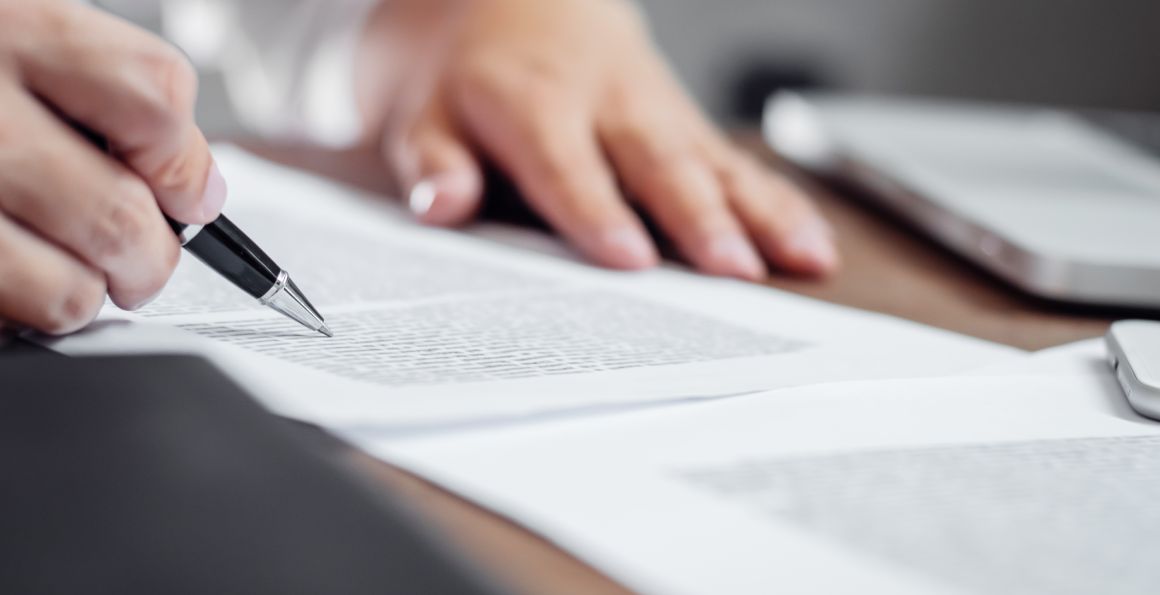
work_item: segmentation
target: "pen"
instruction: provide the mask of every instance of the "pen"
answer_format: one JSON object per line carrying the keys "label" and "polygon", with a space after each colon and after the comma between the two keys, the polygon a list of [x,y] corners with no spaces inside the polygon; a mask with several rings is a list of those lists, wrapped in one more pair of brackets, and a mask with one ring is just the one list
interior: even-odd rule
{"label": "pen", "polygon": [[[261,305],[271,308],[307,328],[328,337],[334,336],[322,316],[296,285],[287,272],[280,267],[252,240],[225,216],[221,216],[208,225],[189,225],[165,218],[177,236],[183,248],[227,280],[256,299]],[[78,131],[99,147],[108,151],[108,143],[94,133],[77,125]]]}
{"label": "pen", "polygon": [[223,215],[206,226],[187,225],[165,217],[170,226],[178,236],[183,248],[232,283],[256,299],[261,304],[275,310],[306,327],[329,337],[334,337],[323,317],[307,299],[286,271],[282,269],[230,220]]}

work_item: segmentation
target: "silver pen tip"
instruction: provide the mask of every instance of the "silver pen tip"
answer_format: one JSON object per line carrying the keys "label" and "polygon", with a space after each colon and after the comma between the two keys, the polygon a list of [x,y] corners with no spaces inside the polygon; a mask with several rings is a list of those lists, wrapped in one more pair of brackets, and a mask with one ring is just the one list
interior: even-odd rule
{"label": "silver pen tip", "polygon": [[334,337],[322,316],[305,297],[286,272],[282,270],[275,284],[265,296],[259,300],[261,304],[267,306],[297,322],[308,329],[312,329],[328,337]]}

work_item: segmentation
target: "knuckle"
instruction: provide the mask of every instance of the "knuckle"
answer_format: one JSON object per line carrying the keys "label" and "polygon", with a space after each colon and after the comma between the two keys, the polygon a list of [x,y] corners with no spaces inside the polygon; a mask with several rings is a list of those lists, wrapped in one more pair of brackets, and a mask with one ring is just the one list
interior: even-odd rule
{"label": "knuckle", "polygon": [[730,192],[740,194],[747,194],[766,185],[766,179],[762,166],[753,159],[745,155],[740,155],[730,159],[719,168],[719,175],[723,185]]}
{"label": "knuckle", "polygon": [[148,63],[168,104],[175,107],[179,113],[191,113],[197,96],[198,86],[198,75],[191,63],[179,52],[171,46],[163,42],[157,42],[157,46]]}
{"label": "knuckle", "polygon": [[192,190],[206,179],[205,162],[200,162],[185,153],[181,153],[162,162],[159,167],[149,172],[148,178],[151,186],[159,196],[167,197],[178,196],[184,197],[189,201],[196,201],[200,199]]}
{"label": "knuckle", "polygon": [[104,303],[105,295],[105,286],[96,276],[84,276],[78,281],[61,291],[44,312],[40,330],[52,334],[63,334],[78,331],[94,319]]}
{"label": "knuckle", "polygon": [[530,157],[541,175],[556,179],[567,177],[574,171],[584,154],[586,137],[574,134],[546,124],[532,124],[528,134],[528,143],[531,149]]}
{"label": "knuckle", "polygon": [[701,166],[696,159],[684,151],[675,149],[658,149],[643,152],[636,166],[640,182],[643,187],[659,191],[673,192],[679,190],[683,185]]}
{"label": "knuckle", "polygon": [[92,222],[91,235],[88,244],[96,261],[101,262],[118,258],[130,253],[142,244],[155,215],[154,198],[147,186],[135,179],[129,179],[114,185],[113,189],[102,200],[103,204],[95,221]]}
{"label": "knuckle", "polygon": [[502,69],[492,65],[490,61],[483,59],[475,59],[457,70],[453,78],[455,94],[464,97],[473,97],[482,102],[493,103],[509,94]]}
{"label": "knuckle", "polygon": [[542,56],[501,56],[481,57],[471,61],[458,72],[454,78],[460,96],[473,98],[493,105],[504,105],[521,110],[543,106],[543,102],[557,103],[566,85],[562,70],[553,60]]}
{"label": "knuckle", "polygon": [[564,144],[555,139],[549,138],[541,138],[537,143],[534,158],[534,166],[538,177],[545,179],[557,185],[564,185],[572,178],[574,170],[569,155],[569,150]]}
{"label": "knuckle", "polygon": [[[531,99],[538,94],[532,90],[529,95],[529,104],[522,109],[516,122],[538,145],[549,145],[556,139],[565,137],[561,132],[566,130],[562,125],[561,119],[562,115],[570,111],[559,102],[548,98],[541,92],[537,98]],[[575,116],[572,112],[569,116]]]}
{"label": "knuckle", "polygon": [[676,165],[688,163],[693,157],[694,152],[691,142],[682,135],[659,128],[652,121],[652,117],[630,117],[621,120],[604,131],[603,135],[614,151],[628,161],[632,168],[643,172],[666,173]]}
{"label": "knuckle", "polygon": [[520,87],[530,113],[545,118],[551,117],[563,100],[563,85],[556,77],[537,71],[527,72],[525,80],[521,81]]}
{"label": "knuckle", "polygon": [[91,37],[86,33],[90,27],[91,10],[84,3],[66,2],[17,2],[20,6],[15,8],[12,23],[12,42],[17,53],[22,57],[42,53],[47,50],[61,58],[72,60],[91,60],[90,52],[85,42]]}
{"label": "knuckle", "polygon": [[640,168],[657,179],[669,179],[679,174],[687,167],[698,164],[697,160],[685,146],[681,145],[656,142],[647,136],[647,132],[642,130],[636,133],[636,142],[639,149],[638,158]]}
{"label": "knuckle", "polygon": [[123,65],[123,76],[129,83],[126,87],[134,91],[139,121],[150,128],[168,130],[179,128],[192,113],[197,95],[197,75],[191,64],[175,49],[163,41],[150,39],[138,52],[136,56]]}
{"label": "knuckle", "polygon": [[612,131],[627,135],[642,128],[641,123],[651,120],[654,116],[658,108],[645,99],[640,89],[634,85],[622,84],[612,84],[603,98],[603,103],[607,108],[606,116],[610,123],[609,127]]}
{"label": "knuckle", "polygon": [[[44,34],[49,34],[55,29],[59,29],[60,17],[58,7],[53,3],[9,1],[0,3],[0,47],[5,54],[27,44],[29,38]],[[6,60],[8,56],[0,56],[0,59]]]}

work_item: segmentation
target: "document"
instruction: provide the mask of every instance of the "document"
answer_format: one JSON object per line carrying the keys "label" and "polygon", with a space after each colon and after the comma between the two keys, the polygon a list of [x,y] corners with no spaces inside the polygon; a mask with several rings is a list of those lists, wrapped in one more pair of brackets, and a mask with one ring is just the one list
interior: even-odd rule
{"label": "document", "polygon": [[1078,375],[1069,377],[1014,376],[837,383],[592,419],[566,420],[523,427],[396,440],[351,436],[371,451],[500,512],[567,549],[633,589],[645,593],[698,595],[887,593],[1153,594],[1160,583],[1160,506],[1160,425],[1134,415],[1111,377]]}
{"label": "document", "polygon": [[234,148],[216,147],[215,154],[232,187],[226,213],[285,268],[325,316],[336,337],[330,339],[308,332],[256,303],[193,259],[187,257],[160,300],[132,316],[109,308],[91,331],[48,344],[69,354],[152,351],[195,352],[213,359],[279,412],[332,425],[365,425],[384,431],[480,423],[688,399],[710,398],[830,380],[943,374],[1001,361],[1017,351],[891,318],[824,304],[757,286],[670,270],[633,274],[599,270],[560,256],[527,250],[527,235],[506,228],[481,226],[475,235],[419,227],[384,201],[318,178],[272,165]]}
{"label": "document", "polygon": [[970,373],[976,375],[988,376],[1009,375],[1106,375],[1110,377],[1114,374],[1109,363],[1105,339],[1101,337],[1059,346],[989,364]]}

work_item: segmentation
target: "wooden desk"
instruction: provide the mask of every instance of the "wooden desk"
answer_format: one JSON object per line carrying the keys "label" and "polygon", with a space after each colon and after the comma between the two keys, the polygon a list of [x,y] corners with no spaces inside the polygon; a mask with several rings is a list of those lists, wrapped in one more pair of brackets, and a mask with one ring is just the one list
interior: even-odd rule
{"label": "wooden desk", "polygon": [[[877,212],[858,205],[814,184],[810,186],[816,200],[838,230],[846,267],[835,279],[822,283],[782,279],[771,282],[771,286],[824,300],[894,315],[943,328],[1027,349],[1040,349],[1103,334],[1111,318],[1076,313],[1027,298],[1003,286],[989,276]],[[520,594],[619,594],[627,591],[555,547],[499,517],[404,472],[354,452],[351,456],[369,473],[400,492],[447,535]],[[371,189],[383,189],[374,155],[355,153],[335,157],[300,151],[265,151],[261,153],[284,162],[360,184]],[[738,142],[780,167],[754,133],[741,133]]]}

